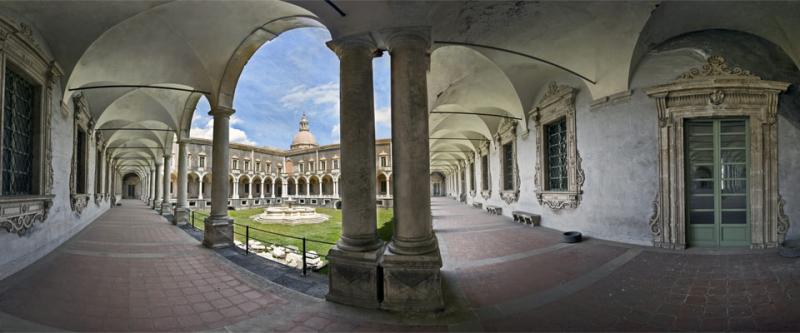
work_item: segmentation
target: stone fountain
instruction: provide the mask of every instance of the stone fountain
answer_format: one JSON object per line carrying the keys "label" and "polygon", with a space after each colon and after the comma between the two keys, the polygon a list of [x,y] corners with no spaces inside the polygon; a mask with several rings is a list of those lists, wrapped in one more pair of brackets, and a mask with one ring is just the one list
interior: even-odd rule
{"label": "stone fountain", "polygon": [[270,224],[311,224],[324,222],[328,220],[329,216],[317,213],[314,208],[298,206],[298,207],[292,206],[296,201],[290,198],[284,201],[284,205],[276,207],[267,207],[263,213],[252,217],[253,220],[261,223]]}

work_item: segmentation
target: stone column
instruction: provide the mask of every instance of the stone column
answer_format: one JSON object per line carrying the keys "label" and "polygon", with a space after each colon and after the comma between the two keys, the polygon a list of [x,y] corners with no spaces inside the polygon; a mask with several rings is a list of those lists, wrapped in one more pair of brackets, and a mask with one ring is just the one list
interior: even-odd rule
{"label": "stone column", "polygon": [[307,196],[311,196],[311,184],[310,180],[307,180],[306,187],[306,194]]}
{"label": "stone column", "polygon": [[275,181],[273,178],[271,185],[271,197],[274,198],[275,198]]}
{"label": "stone column", "polygon": [[239,183],[238,179],[234,178],[232,182],[233,188],[231,199],[239,199]]}
{"label": "stone column", "polygon": [[392,142],[392,170],[397,183],[394,188],[394,234],[382,258],[384,298],[381,308],[399,311],[431,311],[443,308],[442,284],[440,270],[442,262],[436,238],[433,232],[430,204],[429,178],[430,172],[429,134],[427,86],[427,72],[429,68],[430,28],[415,27],[389,31],[386,38],[391,57],[392,138],[400,138]]}
{"label": "stone column", "polygon": [[387,196],[392,197],[393,197],[393,195],[391,185],[391,180],[390,176],[388,176],[386,177],[387,191]]}
{"label": "stone column", "polygon": [[153,205],[153,209],[159,209],[162,203],[163,185],[163,174],[162,169],[163,165],[163,161],[157,161],[155,170],[156,174],[155,185],[155,200]]}
{"label": "stone column", "polygon": [[287,178],[283,178],[281,187],[282,189],[282,197],[287,197],[288,195],[288,180]]}
{"label": "stone column", "polygon": [[323,195],[322,190],[322,183],[323,183],[321,179],[318,182],[318,191],[317,196],[321,197]]}
{"label": "stone column", "polygon": [[[155,185],[156,177],[155,170],[154,168],[150,168],[150,173],[148,179],[148,206],[153,206],[154,208],[155,202]],[[112,193],[114,192],[112,189]]]}
{"label": "stone column", "polygon": [[212,151],[212,180],[211,207],[210,216],[204,220],[204,234],[203,245],[209,248],[218,248],[232,245],[233,239],[233,219],[228,216],[227,205],[229,188],[228,184],[230,167],[229,156],[229,125],[230,117],[235,111],[230,108],[218,106],[213,108],[209,113],[214,119]]}
{"label": "stone column", "polygon": [[171,154],[168,153],[163,156],[164,161],[163,166],[163,189],[163,200],[161,206],[161,215],[166,216],[173,212],[172,211],[170,196],[170,185],[171,183],[170,170]]}
{"label": "stone column", "polygon": [[260,184],[259,185],[260,195],[260,199],[262,199],[266,196],[264,196],[265,185],[265,181],[262,177]]}
{"label": "stone column", "polygon": [[294,183],[295,185],[295,196],[299,196],[299,183],[297,179],[296,178]]}
{"label": "stone column", "polygon": [[248,199],[252,199],[253,198],[252,196],[253,190],[252,185],[253,181],[252,178],[248,178],[248,180],[249,180],[247,185],[248,193]]}
{"label": "stone column", "polygon": [[100,166],[100,176],[98,180],[100,182],[99,186],[100,190],[100,194],[103,195],[106,193],[105,187],[106,171],[107,173],[105,159],[106,161],[106,147],[103,147],[103,148],[99,157],[97,158],[101,161]]}
{"label": "stone column", "polygon": [[331,267],[329,275],[329,292],[326,297],[329,301],[365,307],[376,308],[380,306],[378,286],[380,278],[378,270],[378,263],[383,252],[383,242],[377,237],[375,191],[376,174],[375,163],[375,135],[372,62],[374,57],[380,54],[373,40],[368,35],[360,35],[328,42],[328,46],[336,53],[340,60],[340,133],[341,167],[342,173],[348,175],[342,184],[342,234],[336,245],[328,252]]}
{"label": "stone column", "polygon": [[333,196],[338,197],[339,195],[339,188],[338,181],[334,181],[333,184]]}
{"label": "stone column", "polygon": [[204,193],[204,177],[206,175],[204,175],[200,177],[199,178],[199,189],[198,198],[199,200],[203,200],[204,198],[203,191]]}
{"label": "stone column", "polygon": [[188,172],[187,153],[186,149],[187,144],[184,140],[178,143],[177,169],[178,173],[177,184],[177,200],[174,215],[173,224],[182,225],[188,223],[190,212],[188,198]]}

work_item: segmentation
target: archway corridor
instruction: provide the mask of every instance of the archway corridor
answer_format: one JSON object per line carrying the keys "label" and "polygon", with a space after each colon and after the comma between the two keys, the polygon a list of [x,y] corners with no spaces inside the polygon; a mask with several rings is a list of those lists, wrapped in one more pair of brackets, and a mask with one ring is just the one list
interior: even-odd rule
{"label": "archway corridor", "polygon": [[287,288],[249,272],[214,251],[202,247],[200,243],[137,200],[122,200],[122,206],[113,208],[45,258],[3,281],[0,291],[0,331],[70,330],[75,331],[196,331],[200,330],[255,331],[453,331],[476,330],[503,331],[553,331],[748,330],[787,331],[800,326],[800,287],[797,261],[776,256],[773,251],[706,252],[690,251],[679,253],[591,239],[575,244],[561,243],[557,232],[541,227],[530,228],[443,197],[431,200],[435,227],[442,251],[446,310],[437,314],[412,315],[373,310],[359,310],[329,302]]}

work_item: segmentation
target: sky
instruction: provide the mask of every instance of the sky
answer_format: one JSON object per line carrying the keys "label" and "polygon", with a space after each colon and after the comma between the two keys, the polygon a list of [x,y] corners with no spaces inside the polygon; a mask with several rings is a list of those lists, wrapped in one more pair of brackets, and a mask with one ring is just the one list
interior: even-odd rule
{"label": "sky", "polygon": [[[324,43],[331,39],[327,30],[316,28],[303,28],[288,31],[262,46],[253,56],[245,67],[239,80],[234,99],[235,114],[231,117],[230,142],[285,149],[289,148],[293,135],[298,131],[300,117],[305,111],[310,123],[310,128],[320,145],[339,143],[339,59]],[[388,53],[373,60],[373,72],[375,93],[376,138],[391,138],[390,117],[390,65]],[[203,97],[196,108],[190,133],[191,137],[212,139],[213,119],[207,114],[211,107]]]}

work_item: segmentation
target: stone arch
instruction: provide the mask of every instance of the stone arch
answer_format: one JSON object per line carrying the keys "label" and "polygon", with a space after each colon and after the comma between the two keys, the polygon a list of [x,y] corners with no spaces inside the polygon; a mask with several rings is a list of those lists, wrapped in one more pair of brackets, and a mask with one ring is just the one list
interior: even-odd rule
{"label": "stone arch", "polygon": [[323,176],[321,180],[322,184],[322,195],[329,196],[334,195],[333,177],[331,175],[327,174]]}
{"label": "stone arch", "polygon": [[[800,49],[793,46],[800,37],[799,29],[787,29],[782,23],[792,21],[800,9],[800,4],[794,3],[738,3],[733,7],[729,3],[715,2],[693,3],[667,2],[661,4],[650,14],[646,23],[639,34],[631,56],[628,81],[630,85],[638,68],[643,60],[654,46],[659,45],[668,40],[688,33],[716,29],[738,31],[754,35],[769,41],[781,48],[785,54],[791,58],[796,66],[800,67]],[[740,19],[731,20],[730,17],[741,17],[741,13],[750,13],[748,17],[770,17],[770,20]]]}
{"label": "stone arch", "polygon": [[[302,14],[290,15],[276,18],[266,23],[251,33],[245,38],[242,41],[228,61],[219,83],[219,91],[215,99],[219,105],[232,108],[237,84],[244,67],[255,52],[264,44],[270,40],[276,38],[279,34],[292,29],[304,27],[315,27],[326,28],[317,18],[309,12]],[[303,11],[298,7],[298,11]]]}

